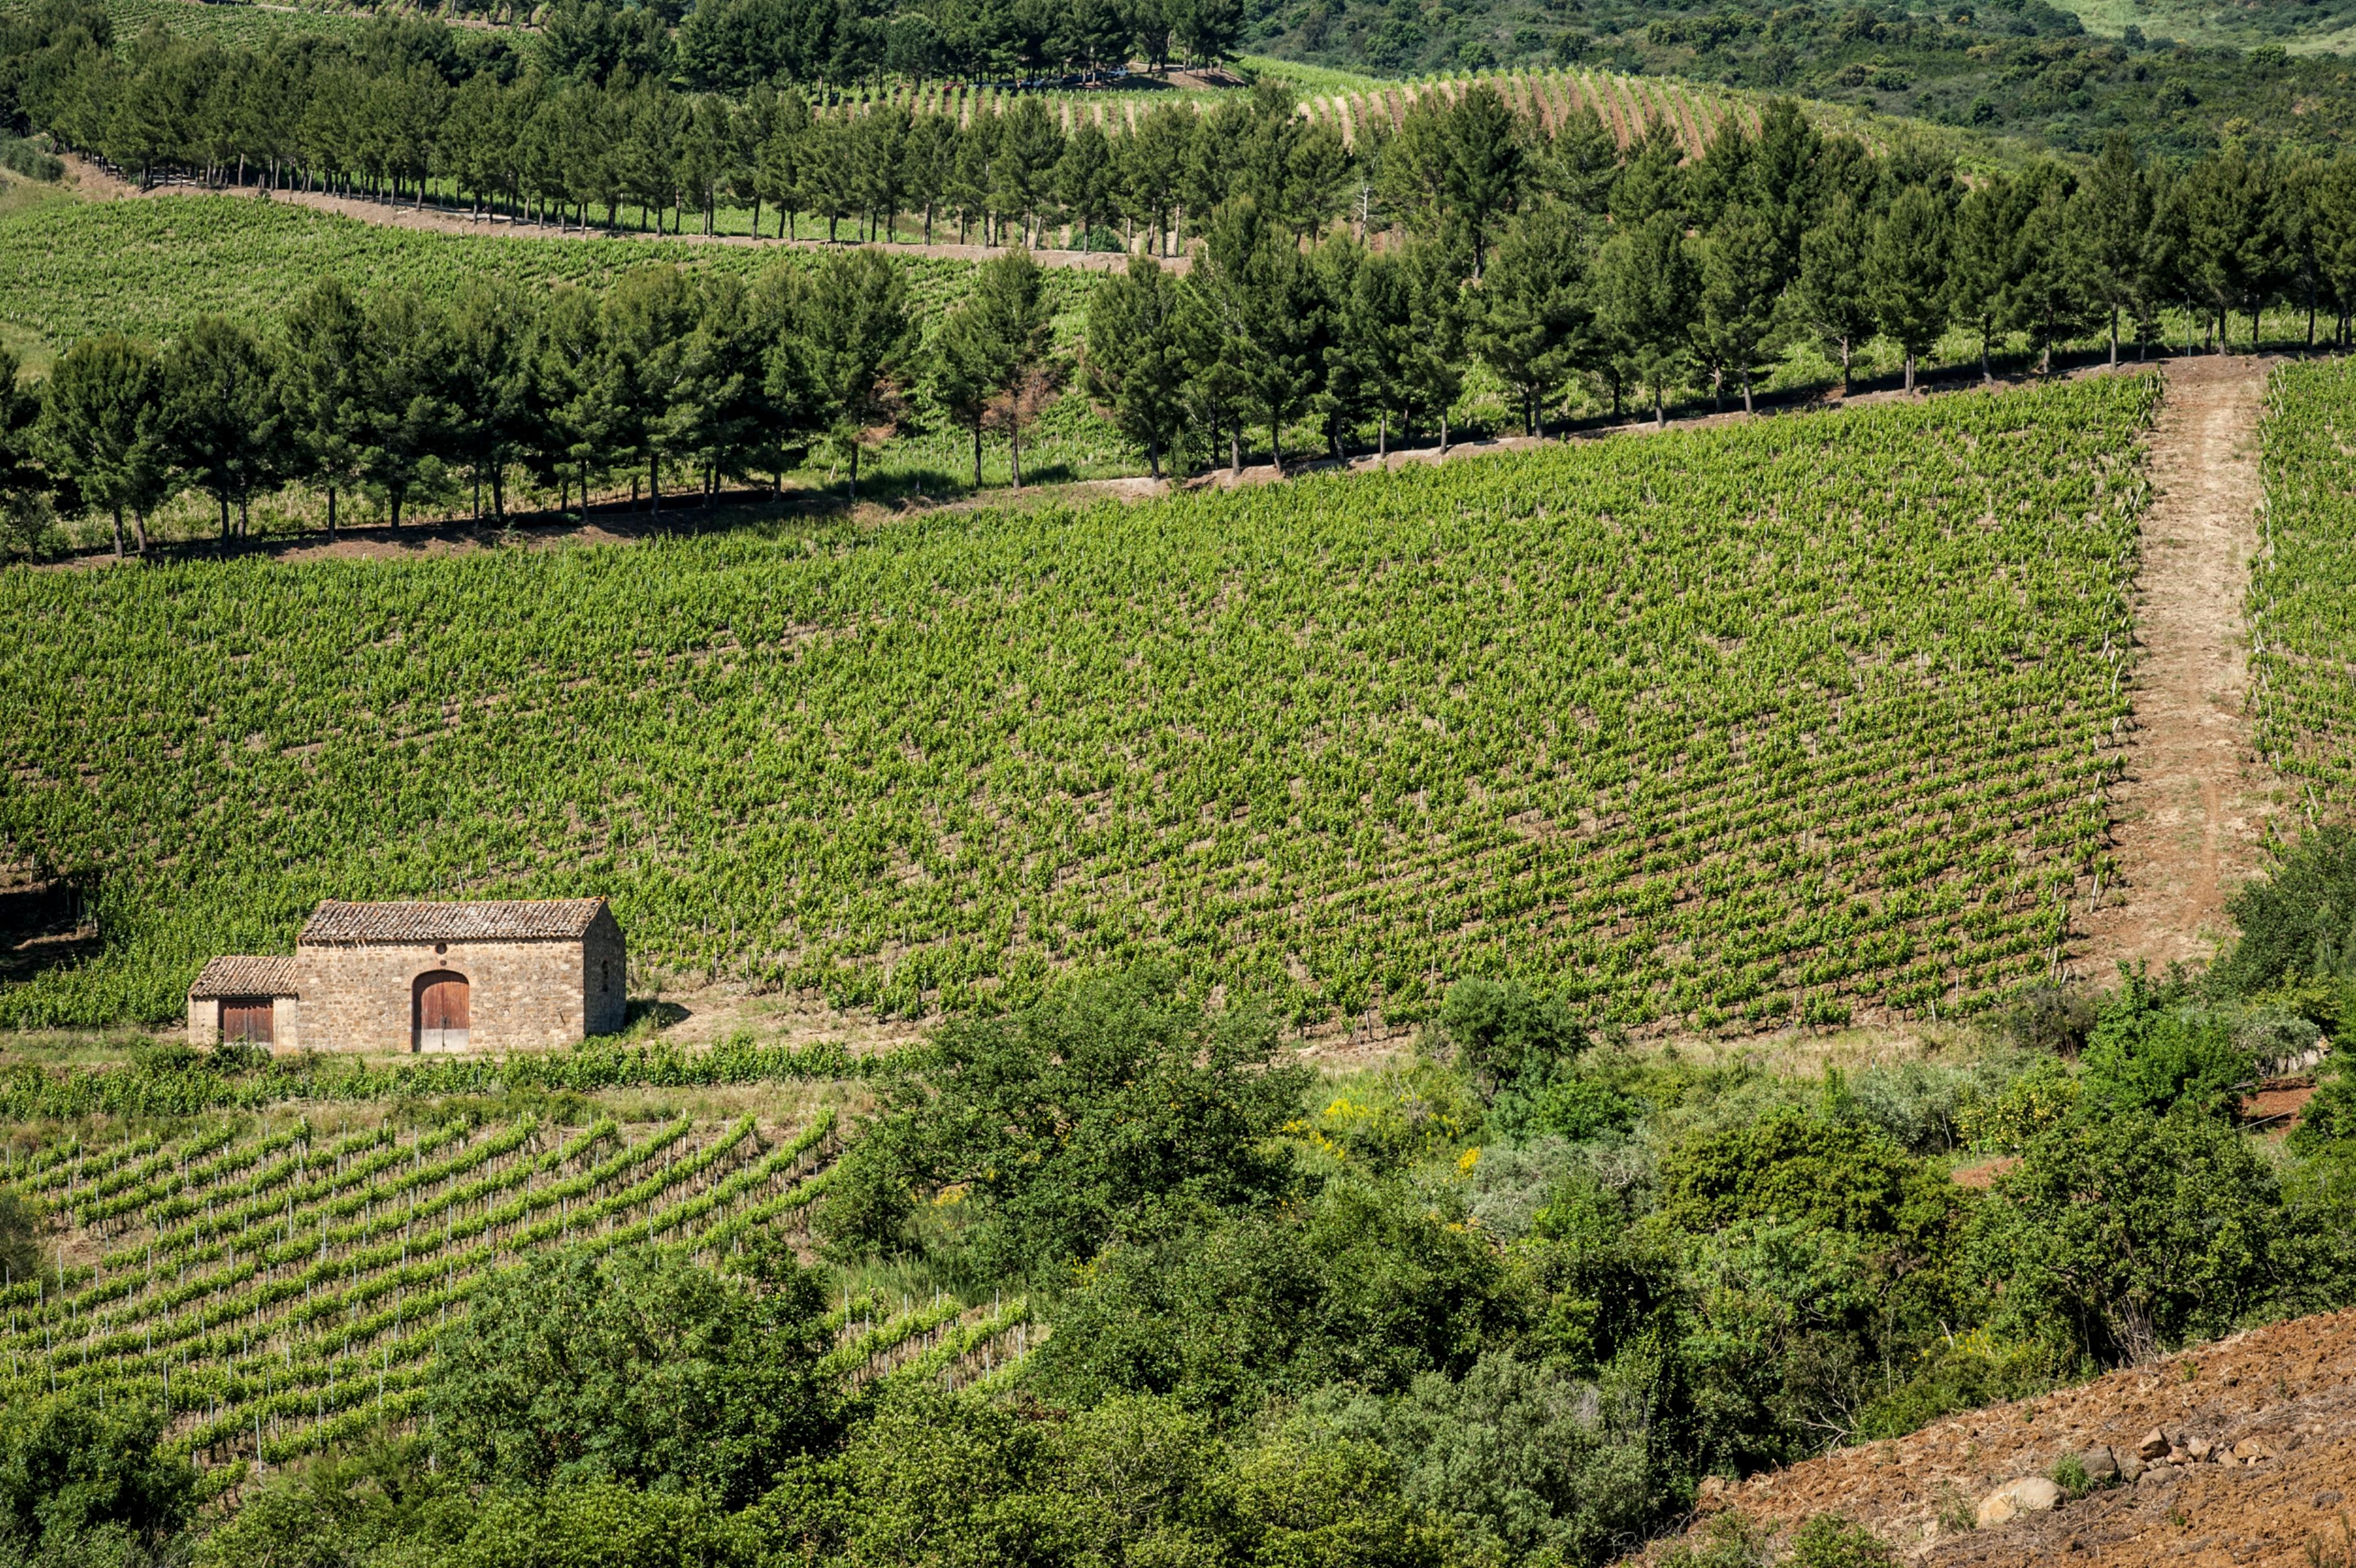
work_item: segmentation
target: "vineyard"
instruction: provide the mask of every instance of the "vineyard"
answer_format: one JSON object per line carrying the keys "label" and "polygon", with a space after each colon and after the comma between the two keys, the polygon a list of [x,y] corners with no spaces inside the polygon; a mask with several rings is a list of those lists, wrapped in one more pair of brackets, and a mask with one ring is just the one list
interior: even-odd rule
{"label": "vineyard", "polygon": [[1449,980],[1472,972],[1519,976],[1629,1027],[1740,1028],[1968,1008],[2049,970],[2078,882],[2097,873],[2117,752],[2150,379],[2116,378],[1081,511],[931,513],[870,532],[843,526],[528,554],[0,576],[0,616],[23,632],[0,656],[0,727],[22,740],[0,789],[0,856],[84,878],[106,940],[103,955],[0,993],[0,1016],[18,1024],[167,1017],[207,954],[281,949],[318,897],[610,894],[639,956],[904,1016],[1029,994],[1066,965],[1165,956],[1197,980],[1264,994],[1291,1019],[1421,1015]]}
{"label": "vineyard", "polygon": [[2356,633],[2356,464],[2350,444],[2356,437],[2356,374],[2346,363],[2283,364],[2272,374],[2261,434],[2264,483],[2263,548],[2254,565],[2249,597],[2253,661],[2257,690],[2256,746],[2298,790],[2310,815],[2356,803],[2356,657],[2351,657],[2351,633]]}
{"label": "vineyard", "polygon": [[[606,1117],[577,1129],[516,1122],[339,1131],[305,1119],[91,1147],[72,1139],[11,1160],[0,1177],[66,1222],[54,1274],[5,1287],[7,1375],[47,1391],[89,1386],[168,1408],[170,1441],[203,1463],[249,1456],[277,1465],[423,1411],[435,1341],[495,1271],[547,1248],[661,1246],[716,1263],[758,1230],[794,1235],[824,1187],[838,1128],[827,1110],[799,1128],[766,1127],[750,1116],[716,1127],[685,1121],[626,1127]],[[880,1376],[956,1378],[1001,1367],[1029,1345],[1021,1302],[971,1309],[953,1301],[893,1304],[853,1293],[834,1314],[838,1346],[825,1368],[853,1384]]]}
{"label": "vineyard", "polygon": [[[210,313],[257,323],[275,318],[308,283],[331,275],[356,291],[408,286],[446,297],[470,283],[538,288],[562,284],[601,290],[631,268],[669,264],[751,276],[773,267],[814,265],[811,251],[644,239],[626,246],[565,240],[444,235],[389,228],[253,197],[178,196],[148,201],[49,202],[15,214],[0,226],[0,322],[59,351],[80,338],[112,330],[158,339]],[[905,257],[915,314],[934,321],[963,295],[973,272],[969,262]],[[1053,270],[1046,280],[1059,312],[1074,316],[1082,309],[1087,277]]]}

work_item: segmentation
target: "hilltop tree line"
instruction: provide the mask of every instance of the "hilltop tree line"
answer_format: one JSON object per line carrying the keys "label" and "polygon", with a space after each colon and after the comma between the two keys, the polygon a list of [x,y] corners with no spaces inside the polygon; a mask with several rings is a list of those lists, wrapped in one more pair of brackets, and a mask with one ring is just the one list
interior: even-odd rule
{"label": "hilltop tree line", "polygon": [[[363,488],[398,520],[410,496],[466,475],[498,517],[516,473],[569,502],[617,475],[640,475],[658,506],[667,464],[710,492],[822,449],[851,471],[878,435],[930,422],[971,432],[978,485],[985,431],[1008,437],[1019,484],[1023,423],[1066,387],[1085,389],[1153,469],[1242,464],[1258,434],[1280,470],[1290,441],[1338,456],[1429,431],[1445,446],[1471,364],[1483,365],[1535,433],[1552,411],[1636,402],[1660,421],[1688,391],[1751,407],[1756,385],[1804,343],[1848,367],[1870,340],[1894,346],[1912,389],[1921,360],[1960,327],[1987,369],[2016,334],[2038,360],[2092,334],[2147,347],[2171,309],[2222,344],[2273,303],[2299,304],[2345,342],[2356,297],[2356,163],[2233,150],[2179,168],[2144,162],[2119,138],[2087,169],[2051,163],[1966,179],[1942,155],[1820,133],[1790,101],[1769,105],[1754,130],[1730,116],[1698,158],[1660,123],[1623,148],[1591,112],[1542,126],[1484,87],[1420,100],[1393,131],[1375,123],[1353,141],[1301,115],[1274,82],[1202,112],[1173,105],[1116,134],[1083,118],[1070,132],[1034,98],[969,123],[881,103],[861,113],[820,111],[793,92],[689,96],[620,73],[604,86],[478,73],[454,90],[431,70],[316,50],[206,59],[179,46],[125,60],[73,23],[18,63],[17,79],[62,134],[132,158],[112,126],[144,125],[207,178],[415,193],[435,171],[487,202],[544,217],[616,222],[626,198],[709,228],[723,198],[889,236],[900,217],[1018,248],[1071,230],[1146,252],[1095,291],[1082,343],[1057,345],[1029,257],[985,271],[954,318],[921,336],[911,324],[903,274],[877,254],[777,274],[757,286],[653,272],[607,298],[481,293],[448,301],[318,290],[274,334],[209,321],[155,350],[114,338],[72,347],[39,400],[17,396],[9,473],[21,520],[39,496],[139,520],[179,489],[197,487],[220,506],[225,536],[254,497],[294,479],[336,496]],[[378,134],[377,91],[412,104],[382,123],[415,133],[413,145]],[[1151,258],[1183,247],[1193,263],[1182,279]]]}

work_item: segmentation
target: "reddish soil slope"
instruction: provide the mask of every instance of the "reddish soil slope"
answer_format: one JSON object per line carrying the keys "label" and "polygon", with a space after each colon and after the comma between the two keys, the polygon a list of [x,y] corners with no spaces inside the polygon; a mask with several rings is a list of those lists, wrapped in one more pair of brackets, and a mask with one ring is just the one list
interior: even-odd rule
{"label": "reddish soil slope", "polygon": [[[1818,1513],[1840,1512],[1872,1528],[1916,1562],[1950,1568],[2062,1563],[2121,1568],[2242,1568],[2250,1565],[2308,1568],[2310,1546],[2330,1565],[2350,1563],[2343,1515],[2356,1520],[2356,1310],[2289,1321],[2054,1394],[1949,1418],[1902,1439],[1850,1448],[1732,1488],[1715,1503],[1789,1528]],[[2013,1477],[2044,1474],[2064,1456],[2101,1443],[2128,1454],[2156,1427],[2187,1447],[2205,1439],[2222,1457],[2178,1467],[1985,1530],[1940,1523],[1958,1499],[1974,1505]]]}

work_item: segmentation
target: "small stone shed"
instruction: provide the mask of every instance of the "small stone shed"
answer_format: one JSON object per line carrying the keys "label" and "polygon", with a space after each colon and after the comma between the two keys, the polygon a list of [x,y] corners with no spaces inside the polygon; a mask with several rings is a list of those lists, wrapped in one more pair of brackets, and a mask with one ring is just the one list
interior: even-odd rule
{"label": "small stone shed", "polygon": [[626,1019],[626,955],[624,935],[604,899],[452,902],[321,902],[304,926],[292,956],[225,955],[209,961],[188,993],[188,1030],[192,1044],[242,1040],[281,1050],[434,1051],[542,1047],[618,1030]]}

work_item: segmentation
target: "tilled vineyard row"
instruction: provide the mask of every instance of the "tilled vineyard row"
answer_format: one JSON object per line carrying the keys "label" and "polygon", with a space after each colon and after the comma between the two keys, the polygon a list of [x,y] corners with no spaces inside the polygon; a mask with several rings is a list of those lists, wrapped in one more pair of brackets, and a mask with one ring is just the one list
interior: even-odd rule
{"label": "tilled vineyard row", "polygon": [[[2107,786],[2117,774],[2150,378],[2122,377],[1076,512],[941,514],[806,540],[743,533],[611,549],[0,580],[0,613],[27,635],[0,657],[0,715],[38,763],[0,779],[0,837],[45,864],[87,869],[110,946],[100,961],[0,994],[0,1017],[30,1022],[172,1008],[204,953],[279,948],[316,897],[608,893],[640,955],[898,1014],[964,1008],[991,991],[1019,999],[1064,966],[1162,955],[1307,1020],[1377,1009],[1410,1020],[1463,973],[1526,975],[1612,1022],[1709,1029],[1967,1008],[2050,969],[2077,894],[2104,870]],[[69,679],[87,701],[44,700]]]}
{"label": "tilled vineyard row", "polygon": [[[528,1117],[506,1125],[374,1128],[329,1139],[307,1121],[241,1138],[215,1129],[169,1143],[149,1138],[93,1151],[72,1143],[9,1165],[2,1176],[72,1222],[72,1249],[96,1260],[74,1264],[61,1243],[57,1274],[6,1285],[0,1354],[12,1379],[45,1389],[86,1384],[161,1401],[171,1413],[174,1442],[209,1461],[242,1454],[275,1463],[324,1446],[380,1421],[405,1421],[420,1409],[435,1341],[492,1273],[534,1251],[569,1244],[604,1250],[655,1243],[723,1256],[756,1226],[796,1225],[826,1185],[836,1120],[830,1110],[791,1134],[744,1119],[702,1129],[683,1119],[626,1136],[610,1118],[565,1136]],[[990,1315],[927,1307],[884,1349],[925,1331],[947,1336]]]}
{"label": "tilled vineyard row", "polygon": [[2255,692],[2257,748],[2301,793],[2300,804],[2312,817],[2345,809],[2356,800],[2356,364],[2343,361],[2283,364],[2271,376],[2261,432],[2264,490],[2261,550],[2253,566],[2248,604]]}

